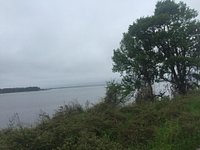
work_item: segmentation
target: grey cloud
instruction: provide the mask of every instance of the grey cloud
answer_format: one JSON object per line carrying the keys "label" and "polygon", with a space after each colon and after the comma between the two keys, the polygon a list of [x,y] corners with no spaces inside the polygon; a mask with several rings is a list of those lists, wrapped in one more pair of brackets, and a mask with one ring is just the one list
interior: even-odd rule
{"label": "grey cloud", "polygon": [[[122,37],[122,33],[127,31],[129,25],[138,18],[142,16],[152,15],[157,0],[142,0],[144,1],[128,0],[124,1],[118,0],[96,0],[76,0],[72,1],[68,0],[61,0],[57,1],[53,0],[0,0],[0,18],[1,22],[0,27],[0,87],[27,86],[32,85],[36,85],[44,87],[62,85],[74,84],[90,82],[95,82],[109,80],[118,76],[112,73],[112,60],[111,60],[113,49],[117,48]],[[200,4],[199,0],[184,0],[189,6],[199,11]]]}

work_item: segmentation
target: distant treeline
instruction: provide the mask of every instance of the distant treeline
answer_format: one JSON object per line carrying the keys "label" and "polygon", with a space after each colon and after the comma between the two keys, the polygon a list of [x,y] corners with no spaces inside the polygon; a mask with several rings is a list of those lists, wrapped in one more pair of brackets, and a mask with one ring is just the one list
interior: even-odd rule
{"label": "distant treeline", "polygon": [[6,93],[10,93],[23,92],[38,91],[42,90],[38,87],[23,87],[21,88],[6,88],[0,89],[0,94]]}

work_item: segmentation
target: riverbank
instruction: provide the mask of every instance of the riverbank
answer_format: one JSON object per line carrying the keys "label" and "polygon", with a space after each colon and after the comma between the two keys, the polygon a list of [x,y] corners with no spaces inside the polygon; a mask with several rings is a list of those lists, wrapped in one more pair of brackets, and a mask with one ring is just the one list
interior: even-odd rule
{"label": "riverbank", "polygon": [[189,150],[187,149],[194,150],[199,147],[200,143],[200,92],[194,92],[186,96],[177,97],[172,100],[164,99],[161,101],[157,101],[153,103],[144,103],[139,105],[133,104],[124,107],[109,105],[103,102],[100,103],[90,108],[83,109],[79,104],[66,105],[59,108],[52,118],[45,114],[41,114],[40,123],[35,127],[24,127],[18,124],[0,131],[0,149],[5,149],[16,150],[20,149],[39,150],[50,150],[48,149],[63,150],[69,149],[78,150],[88,150],[111,149],[121,150],[125,149],[136,150]]}

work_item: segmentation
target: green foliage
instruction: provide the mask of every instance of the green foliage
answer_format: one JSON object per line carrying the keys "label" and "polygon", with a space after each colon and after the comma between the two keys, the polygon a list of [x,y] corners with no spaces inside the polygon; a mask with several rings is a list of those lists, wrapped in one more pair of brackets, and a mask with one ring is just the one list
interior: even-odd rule
{"label": "green foliage", "polygon": [[151,87],[156,82],[169,82],[172,86],[174,91],[180,94],[186,94],[190,90],[199,86],[198,81],[200,78],[199,71],[200,63],[200,22],[194,18],[198,15],[196,11],[187,7],[187,5],[182,2],[177,3],[172,0],[164,0],[157,3],[155,10],[154,15],[141,18],[129,26],[128,32],[123,34],[123,38],[118,49],[114,50],[113,63],[114,61],[113,70],[115,72],[120,72],[123,78],[121,83],[130,90],[140,89],[144,87]]}
{"label": "green foliage", "polygon": [[67,149],[76,150],[105,150],[109,149],[120,150],[186,150],[190,149],[192,150],[198,148],[200,141],[200,106],[200,95],[198,90],[189,95],[183,97],[183,95],[172,100],[164,99],[162,101],[146,102],[139,105],[135,104],[131,104],[123,107],[118,106],[114,107],[104,102],[102,102],[86,110],[81,109],[79,104],[72,104],[64,106],[60,109],[57,112],[51,119],[45,114],[41,115],[44,117],[39,124],[34,127],[15,127],[13,126],[0,131],[0,148],[3,150],[47,150],[51,149],[54,150],[63,150]]}

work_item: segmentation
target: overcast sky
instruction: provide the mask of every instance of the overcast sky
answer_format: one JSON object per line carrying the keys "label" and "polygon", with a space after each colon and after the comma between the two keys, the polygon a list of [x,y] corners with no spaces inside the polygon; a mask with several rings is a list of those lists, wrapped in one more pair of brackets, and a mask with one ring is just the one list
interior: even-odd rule
{"label": "overcast sky", "polygon": [[[138,18],[143,16],[152,15],[156,4],[157,0],[72,0],[0,0],[0,87],[35,86],[47,87],[89,83],[106,81],[118,77],[112,71],[112,59],[113,49],[119,48],[119,43],[122,37],[122,33],[127,31],[129,25]],[[190,7],[200,11],[200,0],[184,0]]]}

